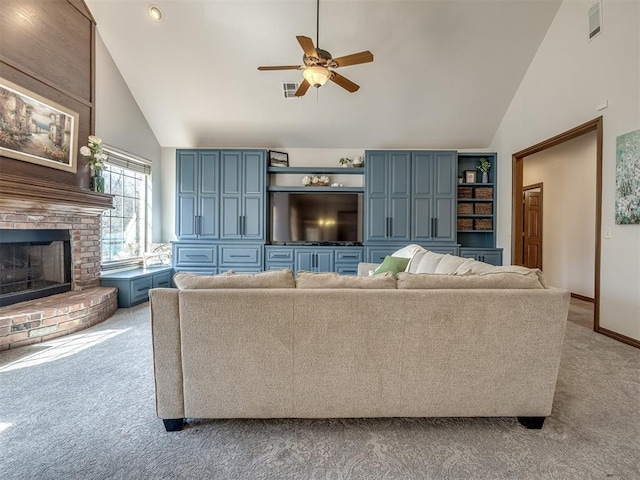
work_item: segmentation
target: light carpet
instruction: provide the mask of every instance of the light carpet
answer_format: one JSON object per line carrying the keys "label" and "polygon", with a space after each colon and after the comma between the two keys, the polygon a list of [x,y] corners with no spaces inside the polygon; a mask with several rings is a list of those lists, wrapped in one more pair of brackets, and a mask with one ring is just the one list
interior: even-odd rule
{"label": "light carpet", "polygon": [[87,330],[42,344],[0,353],[0,479],[13,479],[551,479],[640,479],[640,351],[589,330],[589,308],[574,302],[568,324],[553,411],[541,431],[526,430],[513,418],[450,418],[322,420],[190,420],[184,431],[167,433],[155,413],[150,330],[148,304],[118,311],[110,320]]}

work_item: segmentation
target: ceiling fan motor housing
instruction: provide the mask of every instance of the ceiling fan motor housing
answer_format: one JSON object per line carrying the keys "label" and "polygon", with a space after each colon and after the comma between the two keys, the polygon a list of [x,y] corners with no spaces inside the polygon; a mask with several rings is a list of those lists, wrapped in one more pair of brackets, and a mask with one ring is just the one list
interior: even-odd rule
{"label": "ceiling fan motor housing", "polygon": [[303,61],[304,65],[308,67],[317,65],[324,66],[331,66],[330,63],[332,59],[332,55],[327,51],[319,48],[315,48],[319,58],[314,57],[310,57],[305,54],[303,56]]}

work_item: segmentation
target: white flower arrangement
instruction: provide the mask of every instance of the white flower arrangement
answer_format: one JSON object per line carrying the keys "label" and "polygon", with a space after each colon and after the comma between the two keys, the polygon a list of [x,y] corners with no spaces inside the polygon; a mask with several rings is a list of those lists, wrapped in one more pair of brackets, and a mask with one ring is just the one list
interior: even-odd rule
{"label": "white flower arrangement", "polygon": [[91,135],[88,138],[88,145],[80,147],[80,153],[82,156],[89,157],[88,163],[91,169],[97,172],[104,170],[104,163],[108,157],[108,155],[102,152],[102,140],[98,137]]}
{"label": "white flower arrangement", "polygon": [[308,175],[303,177],[302,182],[304,186],[324,186],[328,185],[330,181],[328,175],[316,175],[315,174],[308,176]]}

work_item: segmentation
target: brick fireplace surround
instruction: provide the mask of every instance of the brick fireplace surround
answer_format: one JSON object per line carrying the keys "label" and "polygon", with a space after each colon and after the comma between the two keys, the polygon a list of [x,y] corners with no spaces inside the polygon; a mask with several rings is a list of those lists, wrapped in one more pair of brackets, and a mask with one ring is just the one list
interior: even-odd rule
{"label": "brick fireplace surround", "polygon": [[55,184],[44,180],[28,179],[3,173],[0,183],[0,229],[65,229],[71,232],[72,291],[15,304],[0,308],[0,351],[36,343],[71,333],[102,322],[114,313],[117,308],[117,293],[115,288],[100,288],[100,223],[102,211],[113,207],[111,195],[98,194],[75,187]]}

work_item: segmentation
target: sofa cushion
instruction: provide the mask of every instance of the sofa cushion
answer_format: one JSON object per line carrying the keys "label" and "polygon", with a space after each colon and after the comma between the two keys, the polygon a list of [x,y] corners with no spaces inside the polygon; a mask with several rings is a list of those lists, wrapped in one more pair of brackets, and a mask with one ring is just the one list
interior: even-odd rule
{"label": "sofa cushion", "polygon": [[538,269],[531,269],[523,266],[511,265],[505,266],[493,266],[488,270],[477,274],[480,275],[486,275],[498,273],[510,273],[517,274],[534,277],[539,281],[543,288],[548,288],[544,275],[542,271]]}
{"label": "sofa cushion", "polygon": [[462,265],[470,263],[470,259],[449,254],[445,254],[438,263],[434,272],[432,273],[440,274],[444,274],[451,275],[456,274],[457,269]]}
{"label": "sofa cushion", "polygon": [[471,274],[478,275],[494,271],[496,266],[483,262],[472,259],[470,263],[461,265],[458,269],[457,272],[458,275],[462,275]]}
{"label": "sofa cushion", "polygon": [[430,251],[426,251],[422,254],[418,253],[411,264],[409,272],[412,273],[435,273],[438,263],[444,258],[445,254],[440,254]]}
{"label": "sofa cushion", "polygon": [[254,274],[243,274],[227,273],[216,275],[202,275],[180,272],[174,275],[174,282],[180,290],[191,289],[208,289],[231,288],[295,288],[295,282],[292,270],[288,269],[262,272]]}
{"label": "sofa cushion", "polygon": [[402,272],[397,275],[397,288],[400,289],[540,289],[544,288],[540,283],[535,275],[524,275],[517,273],[493,273],[482,275],[454,275],[432,274],[414,274]]}
{"label": "sofa cushion", "polygon": [[386,272],[372,276],[358,276],[340,275],[336,273],[319,273],[302,271],[298,271],[296,281],[297,288],[302,289],[328,289],[332,288],[339,289],[396,289],[396,283],[394,274],[390,272]]}
{"label": "sofa cushion", "polygon": [[390,272],[394,275],[405,270],[410,260],[409,258],[403,257],[386,256],[383,262],[379,267],[375,269],[373,275],[378,275],[386,272]]}

